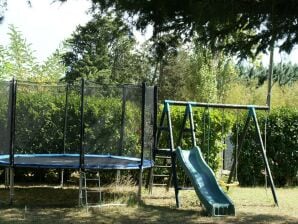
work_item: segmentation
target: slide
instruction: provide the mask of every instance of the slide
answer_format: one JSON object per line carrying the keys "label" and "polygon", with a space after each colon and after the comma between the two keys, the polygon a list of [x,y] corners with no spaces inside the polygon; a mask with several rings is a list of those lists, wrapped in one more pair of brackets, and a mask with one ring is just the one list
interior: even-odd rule
{"label": "slide", "polygon": [[200,148],[196,146],[190,150],[183,150],[179,147],[176,151],[178,160],[179,160],[188,176],[189,176],[195,190],[201,202],[210,216],[216,216],[235,215],[235,208],[232,202],[222,190],[219,186],[217,182],[214,174],[210,167],[208,166],[203,157]]}

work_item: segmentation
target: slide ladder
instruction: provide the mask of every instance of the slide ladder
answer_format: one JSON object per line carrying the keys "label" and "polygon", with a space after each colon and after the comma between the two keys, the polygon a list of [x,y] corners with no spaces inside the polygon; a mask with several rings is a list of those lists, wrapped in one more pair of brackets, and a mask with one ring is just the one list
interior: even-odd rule
{"label": "slide ladder", "polygon": [[[174,154],[173,153],[174,147],[173,142],[173,138],[171,120],[169,110],[169,105],[165,104],[163,110],[161,117],[159,126],[157,128],[157,138],[155,147],[154,145],[153,157],[155,164],[153,168],[151,169],[149,185],[150,193],[154,186],[164,186],[168,190],[171,184],[173,175],[172,174],[173,166],[172,162]],[[165,147],[160,147],[159,143],[162,135],[165,136],[166,142]]]}

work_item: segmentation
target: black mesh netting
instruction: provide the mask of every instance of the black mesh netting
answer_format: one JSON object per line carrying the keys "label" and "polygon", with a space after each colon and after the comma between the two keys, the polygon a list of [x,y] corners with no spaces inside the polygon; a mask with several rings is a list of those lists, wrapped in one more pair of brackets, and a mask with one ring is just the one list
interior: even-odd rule
{"label": "black mesh netting", "polygon": [[[82,96],[82,83],[66,84],[62,83],[58,84],[47,84],[37,83],[17,82],[15,121],[15,135],[14,154],[79,154],[81,149],[81,128],[83,123],[84,131],[82,146],[84,154],[114,155],[141,158],[142,138],[142,133],[144,133],[144,158],[150,160],[153,141],[154,101],[154,87],[146,87],[144,103],[145,107],[144,120],[144,132],[142,132],[142,108],[143,102],[141,85],[100,85],[93,83],[85,82]],[[0,83],[0,89],[2,96],[1,110],[0,112],[1,138],[5,139],[1,143],[1,150],[7,150],[3,153],[8,153],[9,145],[9,119],[10,110],[9,83]],[[83,119],[82,121],[81,104],[83,98]]]}
{"label": "black mesh netting", "polygon": [[0,82],[0,133],[0,154],[7,154],[9,153],[10,141],[10,133],[11,127],[10,129],[11,124],[10,120],[11,116],[11,100],[12,100],[11,96],[12,96],[11,92],[12,82]]}

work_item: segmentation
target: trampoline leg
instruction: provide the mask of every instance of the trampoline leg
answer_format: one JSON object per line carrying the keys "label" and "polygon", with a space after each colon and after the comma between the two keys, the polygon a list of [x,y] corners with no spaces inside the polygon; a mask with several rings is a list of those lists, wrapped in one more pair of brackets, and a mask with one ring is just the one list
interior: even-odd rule
{"label": "trampoline leg", "polygon": [[9,173],[10,169],[11,168],[5,168],[5,188],[8,189],[9,188],[10,174],[9,176],[10,171]]}
{"label": "trampoline leg", "polygon": [[9,179],[10,187],[10,191],[9,195],[10,193],[9,198],[10,204],[14,203],[13,202],[14,196],[14,168],[10,167],[9,170],[10,181]]}
{"label": "trampoline leg", "polygon": [[152,195],[153,190],[152,192],[153,184],[153,168],[150,168],[149,173],[149,178],[148,185],[149,193]]}
{"label": "trampoline leg", "polygon": [[140,194],[142,194],[141,190],[142,192],[143,177],[143,170],[141,167],[139,174],[139,179],[138,194],[137,196],[138,198],[139,203],[141,200],[142,195]]}
{"label": "trampoline leg", "polygon": [[61,172],[61,178],[60,183],[60,187],[63,188],[64,184],[64,169],[62,169]]}
{"label": "trampoline leg", "polygon": [[80,175],[79,180],[79,207],[83,205],[83,200],[82,202],[83,198],[82,183],[82,174],[83,176],[81,169],[79,171],[79,177]]}
{"label": "trampoline leg", "polygon": [[121,172],[122,171],[118,170],[116,172],[116,186],[119,186],[121,178]]}

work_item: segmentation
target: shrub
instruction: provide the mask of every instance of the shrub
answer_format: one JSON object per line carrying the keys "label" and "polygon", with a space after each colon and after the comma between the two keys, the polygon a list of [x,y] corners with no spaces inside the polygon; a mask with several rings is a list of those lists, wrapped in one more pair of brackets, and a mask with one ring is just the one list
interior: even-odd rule
{"label": "shrub", "polygon": [[[231,130],[232,126],[233,126],[234,118],[231,113],[221,110],[211,109],[193,108],[193,116],[195,125],[196,133],[196,143],[201,149],[207,163],[215,172],[219,169],[220,165],[220,158],[219,153],[225,149],[225,145],[224,140]],[[174,142],[174,146],[177,147],[179,134],[182,127],[183,117],[185,111],[185,107],[179,107],[171,106],[171,116],[173,132]],[[192,147],[192,145],[190,133],[185,133],[182,141],[180,145],[183,149],[187,149]],[[168,147],[167,140],[167,135],[162,135],[160,147]],[[187,122],[187,128],[189,128],[189,122]]]}
{"label": "shrub", "polygon": [[[258,118],[261,130],[263,130],[267,118],[267,145],[266,149],[268,160],[276,186],[292,185],[297,183],[298,163],[298,112],[297,108],[277,108],[270,112],[269,116],[265,113],[258,113]],[[238,178],[241,185],[257,185],[264,184],[264,172],[265,167],[260,150],[260,146],[254,125],[250,125],[245,140],[242,150],[239,154],[238,167]],[[235,132],[234,134],[234,142],[235,140]],[[263,139],[264,137],[264,130],[263,132]],[[243,127],[243,121],[242,123],[242,129]]]}

